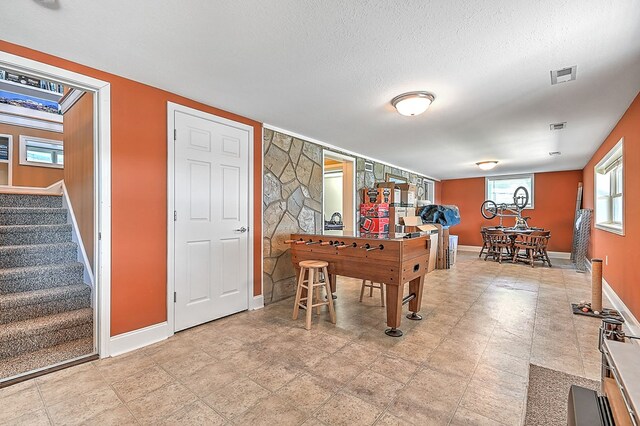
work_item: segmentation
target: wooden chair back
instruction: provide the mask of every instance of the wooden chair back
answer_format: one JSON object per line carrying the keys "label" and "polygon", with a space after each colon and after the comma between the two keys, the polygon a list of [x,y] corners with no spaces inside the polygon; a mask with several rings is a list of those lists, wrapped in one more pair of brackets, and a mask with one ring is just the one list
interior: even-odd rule
{"label": "wooden chair back", "polygon": [[539,235],[535,232],[528,234],[517,234],[516,241],[515,239],[514,245],[535,249],[539,249],[543,244],[546,246],[547,236]]}
{"label": "wooden chair back", "polygon": [[508,235],[504,233],[504,231],[500,229],[487,229],[486,232],[487,241],[488,241],[490,245],[506,244],[510,244],[511,241]]}

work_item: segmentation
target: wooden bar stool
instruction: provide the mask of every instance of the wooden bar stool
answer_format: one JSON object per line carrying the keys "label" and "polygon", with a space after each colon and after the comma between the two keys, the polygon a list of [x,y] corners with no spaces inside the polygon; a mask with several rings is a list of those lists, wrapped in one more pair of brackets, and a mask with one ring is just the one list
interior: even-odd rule
{"label": "wooden bar stool", "polygon": [[385,305],[384,284],[379,282],[377,286],[373,281],[366,280],[362,280],[361,290],[360,295],[359,301],[362,302],[363,296],[366,288],[369,288],[369,297],[373,296],[373,289],[380,289],[381,305],[383,308]]}
{"label": "wooden bar stool", "polygon": [[[334,308],[329,276],[327,269],[328,263],[324,261],[307,260],[299,262],[300,272],[297,287],[293,316],[294,321],[298,318],[299,308],[306,308],[306,321],[305,328],[310,331],[311,325],[313,307],[316,307],[316,312],[320,314],[320,307],[324,305],[328,305],[331,321],[332,323],[336,324],[336,316]],[[323,286],[326,291],[326,300],[321,299],[321,289]],[[320,282],[320,273],[322,272],[324,276],[324,282]],[[303,298],[303,288],[306,289],[306,296]],[[314,296],[317,302],[314,305]],[[305,274],[309,276],[305,280]]]}

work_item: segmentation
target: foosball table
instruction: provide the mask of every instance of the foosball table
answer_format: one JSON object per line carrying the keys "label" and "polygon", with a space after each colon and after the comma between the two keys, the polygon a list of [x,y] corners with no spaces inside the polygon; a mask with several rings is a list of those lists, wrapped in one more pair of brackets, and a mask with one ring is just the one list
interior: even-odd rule
{"label": "foosball table", "polygon": [[[410,238],[392,238],[384,239],[314,234],[292,234],[290,239],[292,263],[299,273],[299,262],[306,260],[318,260],[328,262],[329,277],[332,293],[336,288],[336,275],[344,276],[386,284],[386,311],[388,328],[385,332],[388,336],[399,337],[403,334],[400,329],[403,304],[408,303],[410,312],[406,317],[411,320],[422,320],[419,314],[425,278],[429,262],[430,240],[429,235]],[[409,283],[409,294],[403,298],[405,283]]]}

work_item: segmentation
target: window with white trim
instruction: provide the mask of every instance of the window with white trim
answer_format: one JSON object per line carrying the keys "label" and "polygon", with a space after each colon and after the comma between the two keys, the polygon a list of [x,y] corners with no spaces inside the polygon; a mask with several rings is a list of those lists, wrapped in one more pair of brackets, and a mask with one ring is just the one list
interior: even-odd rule
{"label": "window with white trim", "polygon": [[525,174],[523,175],[493,176],[485,178],[485,199],[494,201],[498,205],[503,204],[514,205],[513,195],[517,188],[522,186],[527,189],[529,196],[529,201],[525,208],[530,209],[534,208],[534,174]]}
{"label": "window with white trim", "polygon": [[24,165],[57,168],[64,168],[64,153],[63,142],[59,140],[54,140],[21,135],[20,138],[20,164]]}
{"label": "window with white trim", "polygon": [[424,178],[423,183],[425,188],[425,192],[424,199],[430,201],[430,202],[435,204],[435,182],[432,180]]}
{"label": "window with white trim", "polygon": [[595,204],[595,224],[596,228],[620,234],[624,233],[624,211],[623,194],[624,184],[623,161],[623,139],[621,139],[603,159],[596,165],[594,170]]}

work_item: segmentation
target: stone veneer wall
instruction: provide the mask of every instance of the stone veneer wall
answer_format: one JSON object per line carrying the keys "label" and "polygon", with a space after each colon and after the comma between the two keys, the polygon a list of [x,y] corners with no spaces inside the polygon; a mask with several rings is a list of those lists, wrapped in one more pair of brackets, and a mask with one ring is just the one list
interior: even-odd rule
{"label": "stone veneer wall", "polygon": [[[289,239],[291,233],[322,233],[324,222],[322,211],[323,167],[323,146],[268,129],[264,129],[263,148],[264,152],[263,225],[264,236],[263,253],[264,262],[263,289],[266,304],[295,295],[295,272],[291,262],[289,245],[283,242]],[[362,189],[375,186],[376,182],[384,181],[387,173],[405,177],[411,183],[417,183],[419,175],[397,168],[356,157],[356,184],[358,192],[358,204],[362,202]],[[365,161],[374,163],[373,172],[365,172]],[[337,150],[333,152],[343,153]]]}

